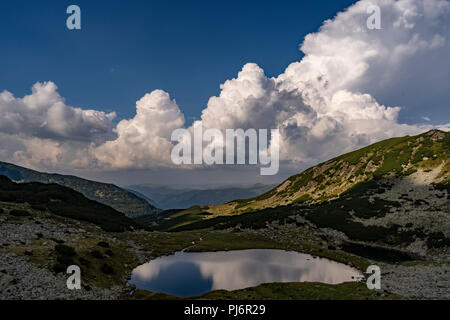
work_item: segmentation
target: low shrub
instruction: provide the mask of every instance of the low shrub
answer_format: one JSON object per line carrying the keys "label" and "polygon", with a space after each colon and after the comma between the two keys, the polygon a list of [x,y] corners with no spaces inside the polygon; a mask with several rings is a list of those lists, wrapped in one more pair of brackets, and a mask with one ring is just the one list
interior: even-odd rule
{"label": "low shrub", "polygon": [[75,265],[74,259],[77,255],[75,249],[69,246],[61,244],[59,244],[55,246],[55,250],[57,255],[57,261],[58,263],[66,268],[71,265]]}
{"label": "low shrub", "polygon": [[111,275],[115,273],[114,269],[109,265],[107,264],[103,264],[101,268],[101,270],[104,274]]}
{"label": "low shrub", "polygon": [[55,246],[55,250],[59,256],[60,255],[63,256],[72,257],[76,256],[76,252],[75,249],[69,246],[63,244],[59,244]]}
{"label": "low shrub", "polygon": [[27,217],[32,215],[27,211],[23,210],[22,210],[11,210],[10,213],[10,215],[18,217]]}
{"label": "low shrub", "polygon": [[78,259],[81,265],[84,266],[88,266],[92,263],[90,261],[82,257],[81,257]]}
{"label": "low shrub", "polygon": [[91,256],[97,259],[103,259],[105,258],[103,254],[99,251],[98,250],[94,250],[90,252]]}
{"label": "low shrub", "polygon": [[99,243],[98,241],[98,246],[105,248],[109,248],[109,243],[108,243],[104,241],[100,241]]}
{"label": "low shrub", "polygon": [[55,273],[62,273],[66,272],[66,266],[60,263],[55,263],[57,264],[54,264],[53,268],[52,268]]}

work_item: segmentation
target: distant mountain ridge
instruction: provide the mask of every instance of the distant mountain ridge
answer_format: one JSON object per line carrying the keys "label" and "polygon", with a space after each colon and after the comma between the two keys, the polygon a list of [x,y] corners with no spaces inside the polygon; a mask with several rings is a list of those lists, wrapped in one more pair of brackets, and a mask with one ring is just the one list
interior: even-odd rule
{"label": "distant mountain ridge", "polygon": [[170,186],[150,185],[138,185],[126,187],[132,192],[135,192],[138,196],[151,198],[160,209],[184,209],[195,205],[202,206],[208,205],[209,206],[219,205],[239,198],[247,198],[254,197],[267,191],[274,187],[275,185],[256,184],[247,186],[227,186],[212,188]]}
{"label": "distant mountain ridge", "polygon": [[109,206],[131,218],[157,213],[159,210],[153,206],[147,201],[128,191],[120,188],[112,184],[103,183],[80,178],[75,176],[56,174],[44,173],[18,166],[10,163],[0,162],[0,175],[3,175],[15,182],[37,182],[49,184],[54,183],[59,185],[68,187],[83,194],[87,198]]}

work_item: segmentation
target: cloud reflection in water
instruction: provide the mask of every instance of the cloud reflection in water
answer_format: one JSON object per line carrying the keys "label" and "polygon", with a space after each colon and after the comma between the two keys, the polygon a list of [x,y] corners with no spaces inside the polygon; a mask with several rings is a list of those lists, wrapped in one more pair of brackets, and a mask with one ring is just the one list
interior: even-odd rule
{"label": "cloud reflection in water", "polygon": [[314,259],[311,255],[272,249],[255,249],[223,252],[208,252],[194,253],[178,252],[173,255],[158,258],[140,266],[133,270],[130,284],[135,284],[137,288],[155,292],[162,292],[182,297],[199,295],[209,291],[221,289],[233,290],[256,286],[263,283],[282,282],[319,282],[331,284],[336,284],[349,281],[354,281],[362,276],[355,268],[326,259],[318,258]]}

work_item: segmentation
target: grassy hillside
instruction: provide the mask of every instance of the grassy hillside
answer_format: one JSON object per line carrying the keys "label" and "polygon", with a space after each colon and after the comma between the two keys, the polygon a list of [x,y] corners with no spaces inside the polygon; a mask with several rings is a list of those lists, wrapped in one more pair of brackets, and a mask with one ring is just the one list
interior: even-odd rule
{"label": "grassy hillside", "polygon": [[132,218],[140,216],[152,214],[158,212],[156,208],[148,203],[147,201],[128,191],[122,189],[114,185],[87,180],[77,177],[64,175],[44,173],[39,172],[11,164],[0,162],[0,175],[6,176],[12,180],[18,182],[30,182],[53,183],[68,187],[81,193],[88,198],[109,206],[123,213]]}
{"label": "grassy hillside", "polygon": [[385,140],[361,149],[338,157],[308,169],[300,174],[291,177],[275,188],[257,197],[249,199],[234,201],[222,206],[210,207],[208,211],[219,215],[240,213],[295,203],[317,203],[338,198],[343,193],[353,188],[358,184],[385,177],[404,177],[420,171],[426,172],[434,169],[438,169],[436,176],[426,184],[436,183],[443,184],[450,182],[450,133],[433,130],[414,137],[409,136]]}
{"label": "grassy hillside", "polygon": [[[93,223],[99,226],[106,231],[110,231],[119,232],[136,228],[140,226],[132,220],[116,210],[105,205],[86,198],[80,193],[69,188],[54,184],[30,183],[23,183],[19,184],[13,182],[5,176],[0,176],[0,202],[28,204],[32,210],[45,211],[60,216]],[[31,214],[26,210],[14,210],[8,213],[14,216],[28,216]]]}
{"label": "grassy hillside", "polygon": [[[167,212],[148,224],[157,230],[181,231],[211,228],[218,230],[266,230],[274,225],[293,225],[300,228],[307,223],[315,228],[329,230],[333,238],[338,238],[340,246],[346,241],[357,241],[372,245],[381,245],[410,250],[422,254],[432,251],[443,252],[450,246],[450,196],[449,169],[450,134],[438,131],[431,131],[420,136],[389,139],[320,164],[288,179],[276,188],[258,197],[246,200],[237,200],[218,207],[193,207],[184,211]],[[359,252],[371,250],[353,244],[346,249]],[[376,247],[372,253],[378,255]],[[392,253],[383,253],[386,257]]]}

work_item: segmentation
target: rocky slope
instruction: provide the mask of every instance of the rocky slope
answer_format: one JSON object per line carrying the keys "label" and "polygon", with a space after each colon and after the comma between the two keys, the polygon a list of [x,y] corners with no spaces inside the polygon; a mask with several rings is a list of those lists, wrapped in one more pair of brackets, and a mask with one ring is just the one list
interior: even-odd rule
{"label": "rocky slope", "polygon": [[[82,299],[117,299],[123,290],[127,275],[119,272],[124,264],[132,262],[134,258],[128,254],[124,257],[123,244],[114,238],[111,233],[105,232],[93,224],[59,216],[30,208],[27,204],[0,202],[0,232],[2,236],[0,242],[0,300],[12,300],[23,299],[27,300]],[[66,271],[67,265],[78,264],[82,270],[82,290],[69,290],[66,284],[67,276]],[[121,257],[120,261],[115,261],[109,256],[103,253],[102,259],[96,259],[90,253],[94,251],[101,252],[106,250],[96,244],[100,241],[107,243],[111,253]],[[104,274],[101,270],[102,265],[108,265],[115,270],[113,275]],[[58,247],[75,249],[74,253],[63,255],[57,252]],[[29,212],[29,216],[17,216],[13,213],[20,210]]]}

